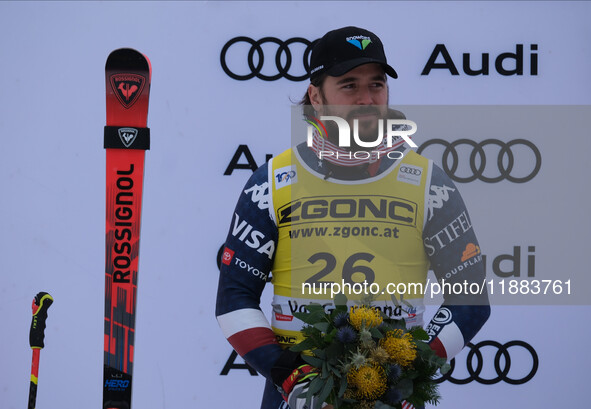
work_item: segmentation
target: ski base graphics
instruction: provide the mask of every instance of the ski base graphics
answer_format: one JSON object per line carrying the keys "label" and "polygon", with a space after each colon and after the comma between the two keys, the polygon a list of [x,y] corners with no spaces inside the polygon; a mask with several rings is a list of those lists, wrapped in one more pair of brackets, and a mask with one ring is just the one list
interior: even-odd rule
{"label": "ski base graphics", "polygon": [[106,254],[105,287],[104,353],[103,409],[131,409],[131,398],[134,348],[141,213],[145,151],[150,147],[150,135],[147,120],[151,72],[150,62],[144,55],[132,49],[123,48],[111,52],[106,63],[106,99],[107,117],[104,132],[104,147],[106,151]]}

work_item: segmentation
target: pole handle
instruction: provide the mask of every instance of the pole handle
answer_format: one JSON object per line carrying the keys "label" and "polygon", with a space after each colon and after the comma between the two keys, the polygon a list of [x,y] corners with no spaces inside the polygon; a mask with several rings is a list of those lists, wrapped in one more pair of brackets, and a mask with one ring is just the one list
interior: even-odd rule
{"label": "pole handle", "polygon": [[46,327],[47,311],[53,302],[53,298],[47,292],[39,292],[35,297],[32,303],[32,310],[33,314],[29,337],[30,344],[31,348],[43,349],[44,345],[44,331]]}

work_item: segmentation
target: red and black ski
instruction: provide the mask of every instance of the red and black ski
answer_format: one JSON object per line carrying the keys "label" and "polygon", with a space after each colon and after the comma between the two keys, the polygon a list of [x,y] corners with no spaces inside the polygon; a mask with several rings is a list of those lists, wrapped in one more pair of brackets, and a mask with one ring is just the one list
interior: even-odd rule
{"label": "red and black ski", "polygon": [[104,147],[106,151],[106,243],[104,349],[103,409],[131,409],[131,399],[135,330],[135,322],[143,179],[145,150],[149,149],[150,137],[147,120],[151,74],[150,62],[144,55],[132,49],[123,48],[114,51],[109,55],[106,64],[106,126],[104,132]]}

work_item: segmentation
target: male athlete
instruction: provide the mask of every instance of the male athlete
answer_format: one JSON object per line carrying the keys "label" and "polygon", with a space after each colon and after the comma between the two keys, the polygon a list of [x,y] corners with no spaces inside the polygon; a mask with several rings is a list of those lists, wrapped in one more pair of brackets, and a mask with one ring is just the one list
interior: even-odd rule
{"label": "male athlete", "polygon": [[[381,41],[375,34],[361,28],[346,27],[326,33],[312,49],[310,85],[302,102],[305,119],[342,117],[359,138],[348,147],[339,146],[339,134],[334,121],[324,120],[311,137],[312,143],[304,142],[275,157],[254,172],[241,194],[233,215],[222,258],[216,309],[216,315],[222,331],[236,351],[267,380],[261,409],[304,408],[304,399],[298,399],[315,370],[287,348],[303,339],[300,330],[304,324],[292,315],[312,302],[331,308],[330,284],[342,284],[350,303],[362,297],[351,293],[351,285],[371,284],[382,290],[393,284],[425,283],[430,268],[441,283],[482,283],[485,276],[480,249],[467,210],[455,185],[439,167],[410,149],[402,137],[370,148],[364,145],[381,137],[378,119],[402,119],[404,114],[388,108],[388,77],[397,78],[397,73],[387,62]],[[488,295],[453,294],[444,296],[444,302],[425,328],[430,336],[429,344],[438,355],[451,360],[474,336],[489,317]],[[408,326],[423,325],[423,294],[416,291],[403,294],[383,291],[374,295],[373,305],[392,318],[404,318]],[[272,319],[270,324],[260,308],[260,297],[271,271],[274,290]]]}

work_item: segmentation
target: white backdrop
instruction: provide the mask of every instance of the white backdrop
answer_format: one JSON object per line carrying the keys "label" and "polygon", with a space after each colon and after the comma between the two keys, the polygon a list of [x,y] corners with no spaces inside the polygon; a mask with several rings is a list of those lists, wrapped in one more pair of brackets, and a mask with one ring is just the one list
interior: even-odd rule
{"label": "white backdrop", "polygon": [[[363,26],[379,35],[400,78],[389,83],[392,105],[591,105],[591,27],[588,23],[591,7],[588,2],[468,2],[149,2],[0,2],[0,324],[0,407],[10,409],[26,405],[31,354],[28,344],[32,297],[39,291],[47,291],[56,299],[49,312],[45,349],[41,353],[37,408],[75,409],[101,407],[103,350],[105,153],[102,147],[102,128],[105,124],[104,63],[111,50],[130,46],[148,55],[153,67],[149,123],[152,133],[152,149],[146,155],[133,395],[133,408],[258,408],[263,380],[241,368],[220,376],[231,352],[213,317],[218,272],[214,258],[225,237],[237,196],[251,171],[242,169],[223,175],[239,145],[247,145],[258,165],[290,146],[290,105],[304,93],[306,82],[231,79],[220,66],[220,52],[227,42],[236,36],[316,39],[332,28],[348,25]],[[540,172],[529,182],[517,185],[506,180],[493,184],[477,181],[459,184],[491,269],[492,256],[512,254],[515,245],[520,247],[522,277],[527,269],[528,255],[535,255],[535,273],[565,279],[590,272],[584,258],[589,249],[588,182],[590,141],[585,127],[566,135],[559,124],[554,132],[497,135],[498,140],[528,139],[538,147],[543,158]],[[591,335],[588,305],[546,306],[493,306],[493,315],[474,342],[490,340],[502,343],[518,340],[533,346],[540,363],[531,380],[516,386],[503,381],[488,386],[474,381],[462,385],[443,383],[441,408],[473,407],[496,408],[501,396],[504,408],[582,406],[587,401],[585,377],[579,375],[591,362],[581,345]],[[502,76],[494,69],[494,60],[500,53],[515,52],[517,44],[524,44],[524,75]],[[420,75],[436,45],[444,44],[460,73],[455,77],[442,68]],[[534,361],[523,349],[512,346],[509,378],[520,379],[529,373]],[[462,53],[470,53],[473,68],[478,67],[482,53],[490,53],[490,75],[468,76],[462,70]],[[246,75],[248,48],[237,47],[227,54],[230,68]],[[494,379],[494,348],[484,347],[482,378]],[[272,76],[275,52],[269,45],[263,72]],[[463,351],[453,376],[468,377]],[[302,50],[294,46],[294,74],[301,68]],[[532,76],[530,57],[536,53],[538,72]],[[457,140],[458,134],[440,134],[432,136]],[[472,135],[476,142],[490,136]],[[492,115],[489,122],[504,121]]]}

